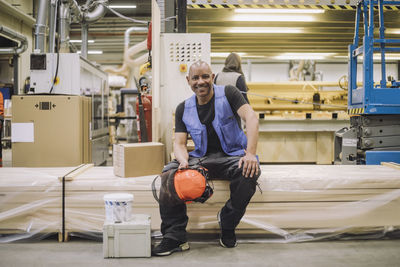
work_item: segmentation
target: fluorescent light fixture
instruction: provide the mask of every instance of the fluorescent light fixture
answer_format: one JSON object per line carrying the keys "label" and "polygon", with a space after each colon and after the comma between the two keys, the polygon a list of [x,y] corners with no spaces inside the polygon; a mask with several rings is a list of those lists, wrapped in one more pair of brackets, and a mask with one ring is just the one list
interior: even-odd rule
{"label": "fluorescent light fixture", "polygon": [[136,5],[109,5],[110,8],[115,9],[135,9],[136,7]]}
{"label": "fluorescent light fixture", "polygon": [[[386,53],[385,56],[385,60],[400,60],[400,54],[394,54]],[[376,52],[373,56],[373,59],[376,60],[380,60],[381,58],[381,54],[377,53]],[[349,56],[334,56],[334,58],[338,58],[349,59]],[[357,57],[359,60],[363,60],[363,56],[361,55]]]}
{"label": "fluorescent light fixture", "polygon": [[400,29],[396,28],[392,29],[387,29],[385,32],[389,34],[400,34]]}
{"label": "fluorescent light fixture", "polygon": [[348,59],[350,57],[346,56],[334,56],[334,58]]}
{"label": "fluorescent light fixture", "polygon": [[325,11],[326,10],[318,9],[260,9],[256,8],[258,9],[234,9],[235,13],[260,14],[309,14],[315,14],[324,13]]}
{"label": "fluorescent light fixture", "polygon": [[[69,40],[70,43],[82,43],[82,40]],[[94,40],[88,40],[88,43],[94,43]]]}
{"label": "fluorescent light fixture", "polygon": [[274,22],[272,21],[279,22],[291,21],[294,22],[310,22],[315,21],[315,18],[311,16],[305,15],[275,15],[247,14],[238,14],[231,17],[235,21],[257,21]]}
{"label": "fluorescent light fixture", "polygon": [[317,60],[324,59],[327,57],[329,57],[335,54],[336,53],[284,53],[282,54],[274,57],[274,59],[285,60]]}
{"label": "fluorescent light fixture", "polygon": [[280,34],[285,33],[301,33],[304,31],[300,28],[293,28],[275,27],[277,28],[271,27],[233,27],[228,30],[228,32],[233,33],[276,33]]}
{"label": "fluorescent light fixture", "polygon": [[[99,50],[88,50],[88,54],[103,54],[103,51]],[[81,51],[77,51],[78,54],[81,54]]]}
{"label": "fluorescent light fixture", "polygon": [[[211,57],[224,57],[224,58],[228,56],[231,53],[229,52],[213,52],[215,53],[211,53]],[[247,54],[244,53],[240,53],[240,52],[238,53],[234,52],[237,54],[242,57],[243,56]]]}
{"label": "fluorescent light fixture", "polygon": [[266,58],[266,56],[256,55],[246,55],[248,54],[245,55],[241,58]]}
{"label": "fluorescent light fixture", "polygon": [[[398,54],[386,54],[385,56],[385,60],[400,60],[400,55]],[[373,59],[375,60],[379,60],[381,59],[381,55],[379,53],[378,55],[374,54]]]}

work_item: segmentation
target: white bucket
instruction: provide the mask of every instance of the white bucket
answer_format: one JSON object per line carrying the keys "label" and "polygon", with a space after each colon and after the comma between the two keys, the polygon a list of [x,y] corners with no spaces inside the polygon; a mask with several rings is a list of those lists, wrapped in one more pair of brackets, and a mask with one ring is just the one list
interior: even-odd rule
{"label": "white bucket", "polygon": [[106,221],[119,222],[125,222],[131,220],[132,206],[133,200],[134,198],[132,194],[124,193],[116,193],[114,194],[110,194],[104,195],[105,209]]}

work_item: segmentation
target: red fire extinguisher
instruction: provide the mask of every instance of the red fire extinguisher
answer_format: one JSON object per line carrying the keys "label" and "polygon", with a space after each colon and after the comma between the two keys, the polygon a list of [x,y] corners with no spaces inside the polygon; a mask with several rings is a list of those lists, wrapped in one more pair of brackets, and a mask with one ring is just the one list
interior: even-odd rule
{"label": "red fire extinguisher", "polygon": [[152,98],[150,95],[144,94],[139,94],[138,99],[136,102],[137,125],[138,133],[138,141],[141,142],[151,142],[152,138]]}

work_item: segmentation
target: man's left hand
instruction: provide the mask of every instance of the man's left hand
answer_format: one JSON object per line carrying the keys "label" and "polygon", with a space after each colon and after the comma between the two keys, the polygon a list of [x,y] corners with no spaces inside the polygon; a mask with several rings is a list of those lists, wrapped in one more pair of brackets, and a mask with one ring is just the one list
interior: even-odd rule
{"label": "man's left hand", "polygon": [[258,167],[258,163],[256,155],[250,153],[246,151],[246,155],[239,159],[239,166],[237,167],[241,168],[243,165],[243,171],[242,173],[245,178],[250,177],[252,178],[254,174],[257,175],[258,175],[259,168]]}

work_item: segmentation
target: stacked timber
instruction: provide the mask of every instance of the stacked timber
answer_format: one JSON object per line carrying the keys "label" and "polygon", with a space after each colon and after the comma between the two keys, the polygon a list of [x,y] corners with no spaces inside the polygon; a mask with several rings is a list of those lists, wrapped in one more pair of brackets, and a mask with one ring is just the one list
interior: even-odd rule
{"label": "stacked timber", "polygon": [[0,233],[4,233],[8,234],[15,233],[21,233],[33,236],[38,233],[59,232],[61,226],[62,186],[58,178],[76,169],[72,167],[62,167],[60,168],[0,168]]}
{"label": "stacked timber", "polygon": [[[400,224],[400,170],[386,166],[304,165],[263,165],[262,174],[258,181],[261,189],[257,191],[247,209],[246,214],[238,227],[238,233],[272,233],[280,235],[301,231],[309,233],[355,233],[383,229],[387,231],[398,229]],[[0,172],[0,233],[22,232],[26,233],[51,232],[60,232],[62,225],[62,183],[59,178],[71,171],[67,168],[2,168]],[[130,193],[134,195],[133,208],[132,212],[150,214],[152,230],[158,230],[160,226],[158,203],[154,200],[150,186],[155,176],[124,178],[114,176],[112,167],[92,167],[78,173],[70,179],[65,179],[65,232],[101,232],[105,217],[103,195],[111,193]],[[216,215],[229,196],[229,184],[225,181],[213,181],[215,194],[204,204],[196,203],[188,204],[189,223],[187,229],[193,233],[215,233],[219,231]]]}

